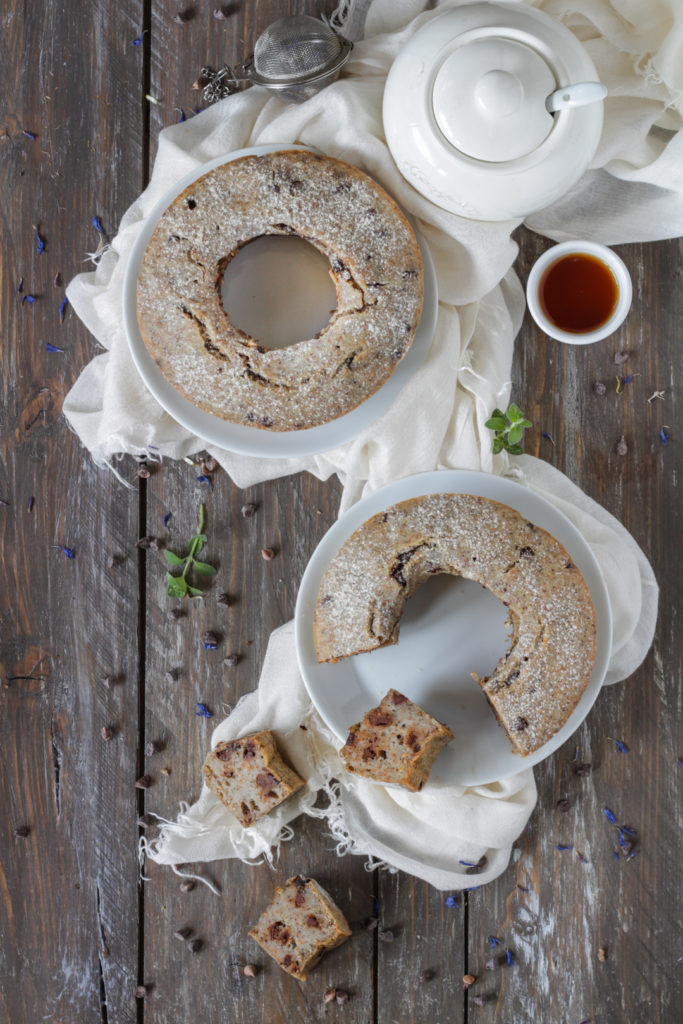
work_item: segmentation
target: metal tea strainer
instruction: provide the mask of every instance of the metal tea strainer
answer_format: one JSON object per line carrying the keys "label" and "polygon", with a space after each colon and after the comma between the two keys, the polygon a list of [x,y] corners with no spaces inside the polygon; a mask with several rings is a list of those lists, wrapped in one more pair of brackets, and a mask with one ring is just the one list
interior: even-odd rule
{"label": "metal tea strainer", "polygon": [[282,18],[270,25],[256,41],[254,52],[243,64],[232,67],[226,65],[218,71],[202,67],[200,81],[203,85],[203,101],[209,104],[224,98],[237,90],[239,83],[245,81],[263,86],[289,101],[302,102],[336,80],[352,49],[353,43],[338,34],[324,22],[310,16],[299,15]]}

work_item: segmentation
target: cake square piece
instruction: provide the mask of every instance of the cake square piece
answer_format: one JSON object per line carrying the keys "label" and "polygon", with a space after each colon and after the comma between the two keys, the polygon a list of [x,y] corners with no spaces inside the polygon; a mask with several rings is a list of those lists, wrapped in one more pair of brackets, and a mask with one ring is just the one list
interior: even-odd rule
{"label": "cake square piece", "polygon": [[313,879],[297,875],[287,881],[284,887],[278,887],[271,902],[249,934],[276,962],[283,970],[302,981],[326,952],[340,945],[350,937],[351,931],[343,913],[324,889]]}
{"label": "cake square piece", "polygon": [[279,752],[272,731],[264,731],[233,741],[219,743],[208,755],[202,768],[207,786],[216,797],[247,827],[272,810],[304,785],[304,781],[284,763]]}
{"label": "cake square piece", "polygon": [[379,783],[398,785],[412,791],[419,791],[428,777],[432,765],[444,747],[453,737],[451,730],[436,720],[398,691],[391,688],[379,705],[366,713],[361,723],[351,726],[347,740],[340,752],[346,770]]}

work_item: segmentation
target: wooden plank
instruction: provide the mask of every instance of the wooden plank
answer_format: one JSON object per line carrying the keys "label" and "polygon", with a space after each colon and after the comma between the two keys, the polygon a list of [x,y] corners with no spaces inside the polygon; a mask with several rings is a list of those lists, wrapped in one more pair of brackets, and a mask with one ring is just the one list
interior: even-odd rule
{"label": "wooden plank", "polygon": [[[0,351],[0,497],[10,504],[0,508],[0,562],[4,567],[0,604],[0,703],[1,783],[6,811],[0,875],[4,909],[0,922],[0,1020],[13,1023],[46,1020],[57,1022],[134,1021],[137,966],[136,763],[137,732],[136,571],[137,497],[107,471],[97,469],[59,415],[64,394],[96,348],[71,311],[60,328],[58,310],[69,277],[83,269],[84,252],[98,245],[90,217],[98,215],[109,232],[138,190],[141,177],[140,56],[127,50],[139,4],[126,0],[117,5],[72,3],[68,18],[55,0],[33,7],[12,1],[5,5],[0,51],[3,104],[0,151],[2,209],[2,347]],[[111,552],[128,554],[123,565],[113,573],[106,565]],[[100,728],[114,726],[114,740],[102,742]],[[120,684],[109,690],[102,681],[106,675],[117,675]],[[31,830],[26,838],[14,838],[13,829],[25,825]],[[34,224],[47,244],[38,255]],[[47,342],[65,351],[46,352]],[[72,560],[58,545],[74,550]],[[30,293],[36,303],[21,302]]]}
{"label": "wooden plank", "polygon": [[[676,424],[674,381],[681,357],[677,337],[683,309],[680,242],[618,247],[634,278],[635,308],[616,336],[586,349],[567,348],[546,339],[527,318],[516,347],[513,394],[535,425],[526,449],[550,460],[625,523],[653,563],[663,594],[655,643],[644,664],[629,681],[605,689],[580,731],[536,770],[540,801],[506,874],[479,894],[470,911],[469,961],[472,972],[481,976],[490,1001],[481,1021],[531,1020],[543,1007],[543,1019],[566,1022],[646,1019],[656,1024],[674,1022],[680,998],[674,967],[681,874],[676,870],[677,756],[680,751],[680,654],[672,596],[678,589],[675,480],[677,455],[672,443],[663,446],[657,432],[662,424]],[[606,819],[602,808],[609,807],[619,822],[638,829],[635,860],[613,859],[612,850],[619,850],[618,834]],[[517,965],[490,973],[482,970],[490,951],[486,936],[497,935],[513,952]],[[520,273],[523,282],[534,259],[550,243],[523,233]],[[575,775],[575,749],[579,760],[594,765],[589,777]],[[615,376],[638,373],[620,394],[616,393]],[[614,445],[622,433],[627,439],[629,454],[617,456]],[[592,391],[592,381],[603,380],[609,390],[601,398]],[[623,370],[613,362],[615,351],[630,352]],[[656,389],[666,389],[664,401],[646,401]],[[555,809],[560,798],[571,801],[568,813]],[[543,429],[553,436],[557,447],[539,437]],[[630,752],[620,752],[614,739],[625,741]],[[573,850],[557,851],[553,844],[574,846]],[[599,961],[599,948],[607,949],[607,960]]]}

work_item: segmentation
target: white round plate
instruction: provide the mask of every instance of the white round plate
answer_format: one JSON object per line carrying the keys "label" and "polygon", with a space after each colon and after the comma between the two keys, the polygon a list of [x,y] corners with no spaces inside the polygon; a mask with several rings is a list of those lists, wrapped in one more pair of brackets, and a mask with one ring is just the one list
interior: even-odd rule
{"label": "white round plate", "polygon": [[[153,208],[131,250],[123,286],[123,320],[133,360],[148,389],[163,408],[180,424],[210,444],[241,454],[260,457],[294,457],[315,454],[332,449],[356,437],[390,407],[403,387],[423,362],[432,341],[438,310],[438,297],[435,270],[429,249],[416,231],[424,269],[424,300],[421,318],[410,349],[383,386],[359,406],[347,414],[320,426],[299,431],[273,432],[221,420],[193,405],[168,382],[145,347],[138,325],[136,310],[136,289],[144,252],[156,224],[173,200],[199,177],[225,163],[245,156],[260,155],[284,149],[310,149],[304,146],[273,144],[245,148],[209,161],[182,178]],[[242,252],[241,260],[251,259],[248,245]]]}
{"label": "white round plate", "polygon": [[[511,480],[479,472],[452,470],[419,474],[392,483],[358,502],[323,536],[304,573],[297,600],[295,628],[299,666],[311,699],[327,724],[343,743],[350,725],[360,721],[366,711],[375,706],[392,686],[450,727],[456,736],[432,767],[428,788],[454,785],[480,786],[508,777],[545,759],[568,739],[586,717],[601,688],[611,652],[612,620],[608,594],[600,567],[582,535],[560,511],[536,493]],[[471,672],[488,676],[509,645],[505,606],[475,582],[445,575],[436,576],[421,586],[409,601],[402,619],[398,644],[329,664],[320,664],[315,653],[313,623],[316,598],[325,569],[342,544],[369,518],[398,502],[430,493],[464,493],[487,497],[506,504],[553,535],[564,546],[586,580],[594,604],[597,629],[597,654],[590,682],[569,720],[547,744],[525,759],[516,754]]]}

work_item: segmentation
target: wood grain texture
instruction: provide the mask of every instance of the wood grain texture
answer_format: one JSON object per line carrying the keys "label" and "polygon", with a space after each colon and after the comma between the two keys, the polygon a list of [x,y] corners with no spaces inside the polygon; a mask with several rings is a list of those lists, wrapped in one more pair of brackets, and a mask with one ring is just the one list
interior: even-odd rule
{"label": "wood grain texture", "polygon": [[[5,4],[0,49],[0,151],[2,332],[0,387],[0,496],[11,504],[0,508],[0,561],[4,569],[0,603],[0,730],[3,803],[0,936],[0,1021],[16,1024],[137,1020],[134,992],[138,963],[137,867],[135,853],[137,717],[137,563],[131,552],[137,529],[137,496],[92,463],[59,414],[64,395],[96,346],[70,311],[60,327],[58,310],[66,282],[83,267],[84,252],[96,249],[98,237],[90,222],[96,214],[109,232],[140,187],[142,135],[138,106],[139,61],[124,51],[138,4],[123,1],[113,11],[107,3],[73,2],[67,19],[61,4]],[[111,551],[129,554],[115,574],[105,564]],[[114,740],[104,744],[99,733],[104,724],[115,728]],[[37,225],[47,248],[39,255],[33,225]],[[26,824],[31,829],[27,838],[14,838],[13,829]],[[111,690],[101,681],[109,674],[118,679]],[[73,20],[79,24],[78,45],[74,45]],[[37,296],[34,304],[20,302],[28,293]],[[69,560],[59,544],[76,552]],[[47,341],[63,352],[46,352]]]}
{"label": "wood grain texture", "polygon": [[[340,486],[301,475],[240,491],[219,471],[208,488],[187,463],[166,463],[131,490],[96,468],[59,416],[63,395],[97,347],[71,312],[60,328],[55,272],[68,281],[98,240],[90,219],[97,214],[109,235],[145,183],[160,130],[199,103],[190,87],[201,65],[243,61],[261,30],[282,14],[334,9],[330,2],[258,0],[225,4],[226,21],[213,18],[214,1],[194,4],[184,25],[172,21],[178,9],[158,0],[40,5],[40,10],[8,0],[0,40],[1,395],[0,505],[0,679],[0,788],[5,802],[0,851],[0,1024],[222,1021],[274,1024],[342,1020],[362,1024],[505,1024],[643,1021],[674,1024],[680,1002],[680,871],[676,868],[681,705],[677,602],[680,592],[677,475],[680,463],[676,410],[683,315],[683,254],[680,240],[618,247],[634,277],[634,308],[622,329],[606,342],[578,350],[545,339],[527,317],[516,344],[513,396],[533,422],[526,449],[557,466],[626,525],[651,560],[663,590],[653,651],[629,681],[606,689],[576,737],[535,770],[540,801],[503,877],[446,907],[445,895],[404,874],[367,873],[362,858],[337,859],[320,824],[301,819],[274,869],[231,862],[190,866],[221,886],[219,898],[200,885],[184,894],[170,869],[147,863],[148,881],[138,887],[135,819],[142,809],[174,817],[179,803],[200,793],[199,769],[215,722],[257,683],[270,632],[293,615],[299,581],[318,540],[336,517]],[[312,874],[336,896],[355,930],[351,940],[327,957],[303,986],[279,971],[245,935],[279,881],[300,870]],[[200,501],[208,508],[206,557],[220,569],[205,598],[177,623],[169,620],[162,555],[133,548],[140,533],[159,535],[178,552],[194,529]],[[619,840],[602,808],[638,830],[635,859],[613,859]],[[550,242],[520,230],[520,279]],[[205,944],[195,956],[172,935],[187,925]],[[348,1005],[324,1007],[321,994],[332,985],[351,993]],[[204,651],[200,635],[209,628],[221,637],[217,652]],[[143,795],[132,786],[144,768],[153,783]],[[510,949],[514,966],[484,967]],[[576,757],[594,766],[588,778],[575,775]],[[37,256],[33,224],[47,240],[47,251]],[[194,715],[197,700],[215,712],[212,721]],[[225,669],[222,658],[233,650],[241,656],[237,668]],[[138,1004],[132,990],[143,979],[151,989]],[[380,929],[364,930],[377,900]],[[261,968],[253,981],[240,972],[247,960]],[[247,499],[259,507],[251,520],[239,514]],[[235,599],[227,611],[215,601],[224,589]],[[614,385],[619,375],[635,375],[620,395]],[[111,552],[126,556],[115,571],[106,566]],[[461,980],[468,971],[478,979],[466,995]],[[619,457],[614,446],[623,433],[630,451]],[[612,362],[617,349],[630,352],[623,368]],[[98,735],[106,723],[116,730],[109,744]],[[162,750],[146,758],[143,747],[153,739]],[[277,550],[272,563],[260,559],[262,546]],[[602,398],[591,389],[595,379],[608,385]],[[27,838],[12,835],[22,823],[31,827]],[[666,424],[672,440],[664,446],[658,432]],[[28,292],[39,296],[33,307],[19,299]],[[135,466],[128,460],[123,475],[134,481]],[[107,674],[119,679],[111,690],[101,682]],[[555,806],[565,796],[571,807],[563,814]],[[663,388],[665,401],[646,399]],[[49,354],[45,341],[66,350]],[[76,551],[68,560],[57,544]]]}

